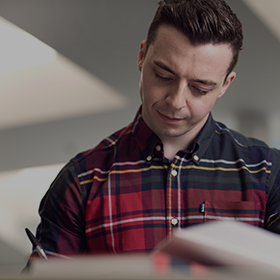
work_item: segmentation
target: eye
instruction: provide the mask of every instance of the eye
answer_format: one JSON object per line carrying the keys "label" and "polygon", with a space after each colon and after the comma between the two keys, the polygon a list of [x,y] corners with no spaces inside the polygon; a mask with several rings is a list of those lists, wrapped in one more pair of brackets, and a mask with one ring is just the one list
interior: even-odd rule
{"label": "eye", "polygon": [[156,78],[160,79],[162,81],[166,81],[164,82],[170,81],[173,79],[166,77],[162,76],[157,73],[155,73]]}
{"label": "eye", "polygon": [[201,95],[205,95],[210,92],[207,90],[202,90],[194,86],[193,85],[194,90],[199,94]]}

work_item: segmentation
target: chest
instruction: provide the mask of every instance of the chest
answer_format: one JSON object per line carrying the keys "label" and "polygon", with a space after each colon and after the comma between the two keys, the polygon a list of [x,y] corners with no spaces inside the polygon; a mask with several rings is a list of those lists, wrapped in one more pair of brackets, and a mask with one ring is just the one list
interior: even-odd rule
{"label": "chest", "polygon": [[[109,252],[138,251],[150,251],[163,239],[167,236],[171,236],[173,230],[179,227],[186,227],[196,224],[214,220],[233,219],[246,222],[263,227],[267,197],[266,181],[268,174],[266,169],[261,166],[251,168],[243,164],[222,164],[218,162],[203,162],[198,165],[191,162],[181,161],[166,165],[159,161],[148,165],[140,162],[121,169],[114,168],[108,172],[108,176],[101,181],[97,179],[93,180],[92,189],[87,203],[86,216],[86,233],[91,250]],[[98,179],[98,174],[94,175]]]}

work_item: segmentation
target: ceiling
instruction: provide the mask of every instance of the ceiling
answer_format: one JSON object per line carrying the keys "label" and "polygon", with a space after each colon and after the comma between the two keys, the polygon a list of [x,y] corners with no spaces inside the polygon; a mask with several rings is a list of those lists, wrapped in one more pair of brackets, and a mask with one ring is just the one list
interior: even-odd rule
{"label": "ceiling", "polygon": [[2,38],[2,43],[0,46],[0,89],[2,100],[6,101],[0,103],[0,110],[1,114],[0,123],[0,128],[4,128],[41,122],[76,116],[94,111],[95,112],[124,108],[127,102],[125,98],[115,90],[99,79],[60,54],[50,47],[29,34],[18,28],[2,18],[0,18],[0,38]]}
{"label": "ceiling", "polygon": [[280,40],[280,20],[279,16],[280,6],[280,1],[276,0],[243,0],[252,10],[274,35]]}
{"label": "ceiling", "polygon": [[[36,67],[29,67],[0,75],[0,95],[4,101],[0,107],[1,114],[0,129],[47,121],[98,112],[103,110],[120,109],[132,103],[139,103],[137,89],[139,73],[136,66],[137,54],[140,41],[145,38],[148,26],[156,9],[157,0],[101,0],[0,0],[0,15],[22,29],[28,32],[49,46],[57,54],[54,63],[43,63]],[[258,64],[253,63],[252,52],[265,51],[260,44],[256,47],[256,30],[261,31],[273,41],[273,49],[279,47],[276,37],[280,38],[280,27],[278,13],[280,9],[280,1],[270,0],[244,0],[247,6],[240,0],[229,0],[228,2],[237,13],[241,19],[247,32],[245,39],[244,61],[240,63],[239,72],[248,76],[246,87],[237,81],[234,90],[239,92],[220,101],[220,110],[258,110],[265,111],[274,107],[276,102],[274,91],[269,103],[263,96],[262,92],[274,77],[266,77],[269,81],[263,81],[256,85],[257,81],[253,70],[260,68]],[[246,100],[242,92],[251,90],[253,85],[260,90],[259,101],[252,104],[252,97],[249,93]],[[259,73],[262,77],[267,76],[267,70],[273,62],[276,66],[277,60],[272,61],[264,56],[259,61],[265,74]],[[252,12],[249,17],[246,12],[249,6]],[[15,60],[16,56],[12,53],[11,58]],[[252,19],[260,28],[252,24]],[[239,103],[242,96],[243,103]],[[267,103],[267,108],[263,106]]]}
{"label": "ceiling", "polygon": [[[3,73],[0,68],[0,95],[5,102],[0,104],[0,129],[4,129],[42,122],[111,110],[122,109],[128,106],[130,99],[139,98],[136,94],[138,72],[136,68],[136,63],[139,40],[144,39],[148,21],[151,19],[156,6],[156,1],[131,1],[123,0],[119,1],[69,0],[26,0],[22,1],[12,0],[0,1],[0,14],[3,18],[0,22],[1,26],[8,23],[9,30],[12,35],[6,36],[5,41],[8,46],[4,48],[0,46],[1,62],[5,57],[7,66],[17,63],[22,58],[27,64]],[[33,44],[28,51],[30,45],[21,43],[26,36]],[[44,58],[35,65],[27,63],[41,57]],[[38,46],[41,39],[40,51],[35,52],[34,44]],[[19,34],[19,26],[22,30],[20,39],[12,38]],[[27,32],[38,38],[37,42]],[[137,11],[137,16],[132,15],[131,11]],[[3,38],[3,33],[0,28],[0,37]],[[15,26],[4,20],[10,20]],[[49,56],[52,61],[46,61]]]}

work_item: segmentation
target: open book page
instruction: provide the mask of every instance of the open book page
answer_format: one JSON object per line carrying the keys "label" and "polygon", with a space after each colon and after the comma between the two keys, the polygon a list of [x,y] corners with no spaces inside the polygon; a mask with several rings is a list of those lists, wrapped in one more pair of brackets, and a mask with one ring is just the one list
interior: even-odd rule
{"label": "open book page", "polygon": [[228,266],[249,269],[264,272],[280,273],[280,235],[275,234],[263,229],[240,222],[232,221],[218,221],[199,225],[184,229],[179,229],[175,231],[173,236],[167,244],[161,244],[160,251],[167,253],[175,257],[207,265],[222,266]]}

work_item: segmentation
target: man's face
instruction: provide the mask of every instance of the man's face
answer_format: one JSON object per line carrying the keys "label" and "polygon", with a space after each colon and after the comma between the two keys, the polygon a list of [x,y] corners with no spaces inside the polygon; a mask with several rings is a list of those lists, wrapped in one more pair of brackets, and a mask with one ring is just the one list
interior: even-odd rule
{"label": "man's face", "polygon": [[192,46],[189,40],[180,31],[170,26],[164,25],[159,28],[157,36],[153,44],[151,43],[145,57],[146,47],[146,40],[141,43],[138,60],[138,67],[141,72],[140,85],[140,94],[142,102],[142,115],[145,122],[158,136],[162,141],[166,140],[168,141],[178,137],[187,140],[193,139],[201,129],[205,123],[211,110],[217,99],[223,95],[235,77],[235,72],[230,73],[225,81],[226,74],[232,58],[232,52],[229,45],[225,44],[219,45],[208,44],[199,46]]}

